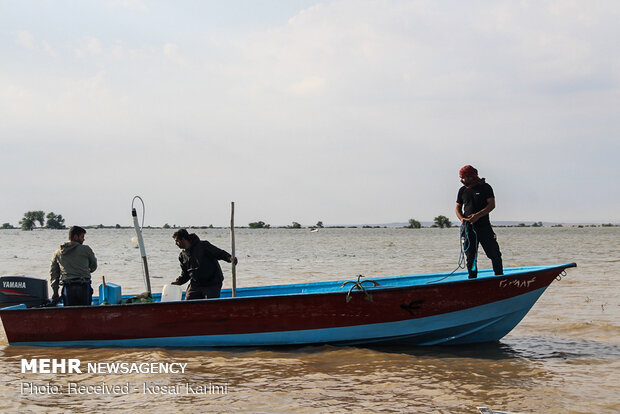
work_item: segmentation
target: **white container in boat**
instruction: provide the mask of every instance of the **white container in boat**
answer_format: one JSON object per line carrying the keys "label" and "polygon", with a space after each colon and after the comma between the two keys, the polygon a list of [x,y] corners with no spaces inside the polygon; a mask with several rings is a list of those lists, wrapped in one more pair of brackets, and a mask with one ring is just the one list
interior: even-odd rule
{"label": "white container in boat", "polygon": [[182,293],[183,291],[181,286],[177,285],[166,284],[163,287],[161,298],[161,302],[165,302],[178,301],[182,300]]}

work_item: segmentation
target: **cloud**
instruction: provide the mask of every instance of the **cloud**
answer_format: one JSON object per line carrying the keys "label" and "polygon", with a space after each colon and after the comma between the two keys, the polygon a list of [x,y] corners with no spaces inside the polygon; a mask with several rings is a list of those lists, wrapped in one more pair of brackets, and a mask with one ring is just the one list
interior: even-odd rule
{"label": "cloud", "polygon": [[170,42],[166,42],[162,48],[163,54],[166,59],[178,65],[186,66],[188,63],[188,59],[183,54],[180,50],[178,45]]}
{"label": "cloud", "polygon": [[141,0],[108,0],[106,3],[107,6],[113,8],[123,8],[128,10],[141,12],[145,12],[149,11],[149,7]]}
{"label": "cloud", "polygon": [[[191,204],[225,203],[234,197],[245,198],[252,207],[274,215],[261,218],[275,224],[316,219],[314,211],[325,211],[322,220],[341,223],[416,218],[423,220],[452,212],[457,168],[471,162],[498,186],[502,208],[494,212],[497,218],[518,219],[529,210],[533,219],[552,219],[557,210],[549,203],[527,204],[530,194],[556,193],[555,188],[569,188],[565,165],[582,165],[586,182],[597,183],[596,171],[620,175],[619,166],[610,159],[619,126],[616,114],[620,73],[620,56],[614,41],[620,34],[617,22],[620,7],[602,1],[590,6],[580,2],[497,2],[480,6],[458,2],[336,0],[315,5],[273,25],[204,25],[199,4],[191,13],[177,7],[175,19],[154,3],[147,14],[128,14],[127,23],[140,31],[118,31],[118,21],[105,13],[98,14],[96,31],[86,24],[65,38],[39,35],[35,27],[13,32],[15,41],[33,60],[20,68],[21,59],[10,59],[16,66],[0,75],[3,97],[1,135],[44,140],[61,139],[69,154],[78,142],[83,152],[85,143],[118,161],[117,169],[106,168],[106,161],[89,162],[90,180],[100,180],[112,199],[114,191],[101,177],[113,177],[121,192],[130,187],[120,177],[127,172],[140,173],[144,184],[164,205],[167,193],[192,193],[183,176],[200,176],[219,189],[211,200],[193,192]],[[585,188],[584,200],[606,195],[601,202],[612,215],[619,198],[593,185]],[[124,154],[126,141],[142,155],[137,168],[132,157]],[[580,207],[567,200],[561,208],[578,215]],[[588,153],[589,160],[572,142],[588,142]],[[182,163],[184,175],[160,166]],[[250,14],[260,21],[265,10],[257,6]],[[134,7],[130,3],[112,2],[113,7]],[[186,220],[203,223],[198,215]],[[296,210],[301,218],[289,217]],[[516,170],[521,180],[511,178]]]}
{"label": "cloud", "polygon": [[100,39],[93,37],[85,37],[81,38],[73,48],[73,52],[77,58],[94,57],[102,55],[104,51],[102,43]]}
{"label": "cloud", "polygon": [[34,36],[28,31],[24,30],[20,30],[16,32],[15,33],[16,43],[28,49],[35,49],[35,41]]}
{"label": "cloud", "polygon": [[52,57],[58,57],[59,55],[55,48],[54,48],[46,41],[42,41],[41,44],[42,49],[45,53],[46,54]]}
{"label": "cloud", "polygon": [[318,93],[322,89],[325,84],[325,79],[319,76],[310,76],[305,78],[301,81],[290,85],[289,90],[292,94],[301,96],[314,94]]}
{"label": "cloud", "polygon": [[57,51],[45,40],[38,42],[33,34],[26,30],[20,30],[13,33],[17,44],[29,50],[34,51],[43,51],[47,55],[53,57],[57,57],[58,55]]}

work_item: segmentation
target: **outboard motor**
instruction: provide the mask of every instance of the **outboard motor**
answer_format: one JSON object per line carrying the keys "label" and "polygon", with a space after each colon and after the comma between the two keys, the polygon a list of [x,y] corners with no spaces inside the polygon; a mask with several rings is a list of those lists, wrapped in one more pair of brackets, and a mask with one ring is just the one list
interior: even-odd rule
{"label": "outboard motor", "polygon": [[48,292],[48,285],[47,280],[23,276],[5,276],[0,278],[0,308],[21,304],[25,304],[28,307],[34,307],[43,305],[49,303]]}

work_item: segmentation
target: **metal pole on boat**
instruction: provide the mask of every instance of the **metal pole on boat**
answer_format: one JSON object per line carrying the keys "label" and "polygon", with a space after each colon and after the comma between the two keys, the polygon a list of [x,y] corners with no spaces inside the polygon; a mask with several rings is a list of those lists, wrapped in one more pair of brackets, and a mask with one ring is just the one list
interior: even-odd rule
{"label": "metal pole on boat", "polygon": [[[132,205],[132,217],[135,230],[137,235],[141,255],[143,262],[144,270],[145,286],[147,291],[151,296],[151,288],[147,260],[144,243],[141,229],[138,222],[137,213],[135,208],[133,208],[133,202]],[[137,197],[143,204],[143,210],[144,208],[144,204],[142,200],[139,196],[135,196],[134,201]]]}
{"label": "metal pole on boat", "polygon": [[236,267],[234,258],[235,258],[235,248],[234,225],[234,202],[231,202],[231,217],[230,226],[231,244],[232,266],[232,297],[236,297]]}

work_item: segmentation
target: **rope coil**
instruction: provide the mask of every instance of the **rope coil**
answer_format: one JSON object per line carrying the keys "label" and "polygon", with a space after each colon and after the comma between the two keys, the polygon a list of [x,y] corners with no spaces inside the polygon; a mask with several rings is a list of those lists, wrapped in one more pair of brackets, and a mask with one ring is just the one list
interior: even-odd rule
{"label": "rope coil", "polygon": [[[474,249],[478,243],[477,237],[477,233],[472,225],[467,227],[467,222],[462,222],[459,231],[459,237],[460,251],[459,258],[457,266],[451,273],[439,279],[427,282],[426,284],[435,283],[443,280],[453,275],[457,270],[462,269],[466,269],[466,252],[472,247],[469,232],[469,228],[470,226],[472,231],[475,238]],[[476,270],[477,266],[477,259],[478,253],[476,252],[473,264],[472,270]]]}

